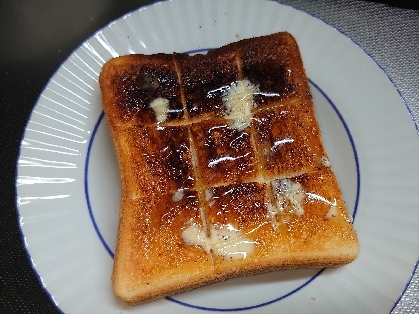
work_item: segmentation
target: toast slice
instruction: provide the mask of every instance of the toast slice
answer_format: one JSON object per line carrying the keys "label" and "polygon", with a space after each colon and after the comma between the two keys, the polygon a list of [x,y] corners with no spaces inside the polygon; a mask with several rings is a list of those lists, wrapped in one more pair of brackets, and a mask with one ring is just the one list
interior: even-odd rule
{"label": "toast slice", "polygon": [[291,268],[316,268],[340,266],[353,261],[358,255],[358,242],[339,187],[322,142],[320,130],[316,119],[308,82],[296,40],[288,33],[283,32],[265,36],[243,40],[209,51],[206,55],[166,54],[124,56],[112,59],[104,65],[100,78],[104,109],[113,138],[119,162],[122,190],[118,235],[112,279],[115,295],[131,304],[145,302],[228,278]]}

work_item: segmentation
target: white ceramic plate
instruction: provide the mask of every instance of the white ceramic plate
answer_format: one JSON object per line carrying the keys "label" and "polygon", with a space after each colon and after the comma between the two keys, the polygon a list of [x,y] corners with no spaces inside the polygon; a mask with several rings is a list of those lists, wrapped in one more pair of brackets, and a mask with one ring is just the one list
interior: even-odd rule
{"label": "white ceramic plate", "polygon": [[[419,254],[419,138],[406,106],[389,79],[372,59],[352,41],[325,23],[305,13],[272,1],[186,1],[181,0],[161,3],[138,10],[112,23],[97,33],[73,53],[56,72],[41,95],[28,123],[22,143],[16,183],[18,191],[17,201],[24,241],[41,283],[61,311],[69,313],[112,313],[139,312],[196,313],[205,309],[215,311],[236,311],[243,310],[259,312],[312,313],[387,313],[396,305],[414,270]],[[291,32],[298,41],[311,85],[317,112],[326,146],[349,208],[354,216],[361,247],[359,258],[349,265],[337,269],[285,271],[229,280],[140,306],[128,307],[113,297],[110,280],[116,236],[120,189],[117,165],[112,142],[102,109],[98,79],[101,67],[111,57],[132,53],[183,52],[216,47],[241,39],[285,30]]]}

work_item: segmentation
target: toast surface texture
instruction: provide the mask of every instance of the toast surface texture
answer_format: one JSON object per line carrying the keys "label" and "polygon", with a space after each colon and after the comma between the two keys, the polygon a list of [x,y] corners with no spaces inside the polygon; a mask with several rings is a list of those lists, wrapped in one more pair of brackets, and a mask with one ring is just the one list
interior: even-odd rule
{"label": "toast surface texture", "polygon": [[243,40],[210,51],[204,55],[169,54],[131,55],[114,58],[105,64],[99,77],[105,114],[113,137],[119,163],[122,189],[118,235],[112,279],[115,295],[131,304],[145,302],[232,277],[293,268],[316,268],[340,266],[353,261],[358,255],[358,242],[338,184],[324,149],[307,79],[296,40],[288,33],[280,33]]}

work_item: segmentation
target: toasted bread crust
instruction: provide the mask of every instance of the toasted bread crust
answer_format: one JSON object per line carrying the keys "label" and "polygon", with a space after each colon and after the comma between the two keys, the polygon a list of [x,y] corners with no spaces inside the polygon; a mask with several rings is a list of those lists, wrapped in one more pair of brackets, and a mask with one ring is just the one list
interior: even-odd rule
{"label": "toasted bread crust", "polygon": [[[360,248],[337,181],[328,161],[315,115],[308,82],[296,40],[288,33],[282,32],[266,36],[242,40],[210,51],[205,55],[190,56],[182,54],[130,55],[112,59],[104,65],[99,79],[106,117],[110,127],[118,157],[122,189],[118,235],[112,279],[115,295],[130,304],[146,302],[229,278],[285,269],[335,267],[349,263],[357,257]],[[228,225],[254,246],[243,258],[237,258],[237,252],[223,254],[215,247],[189,241],[185,233],[190,226],[203,232],[201,236],[209,239],[213,232]],[[253,96],[252,119],[250,124],[240,129],[234,128],[225,104],[226,90],[241,79],[258,88]],[[165,111],[156,111],[151,104],[156,99],[164,101]]]}

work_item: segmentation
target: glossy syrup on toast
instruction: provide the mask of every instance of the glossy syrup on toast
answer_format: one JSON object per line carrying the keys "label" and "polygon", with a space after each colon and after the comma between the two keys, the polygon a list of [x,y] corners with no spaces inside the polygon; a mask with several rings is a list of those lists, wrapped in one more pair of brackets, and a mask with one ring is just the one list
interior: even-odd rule
{"label": "glossy syrup on toast", "polygon": [[316,119],[308,82],[296,40],[288,33],[283,32],[265,36],[243,40],[210,51],[204,55],[166,54],[121,56],[108,61],[99,76],[105,112],[118,155],[122,189],[118,238],[112,279],[115,295],[131,304],[141,303],[232,277],[293,268],[317,268],[343,265],[355,259],[359,249],[356,235],[321,139],[321,133]]}

